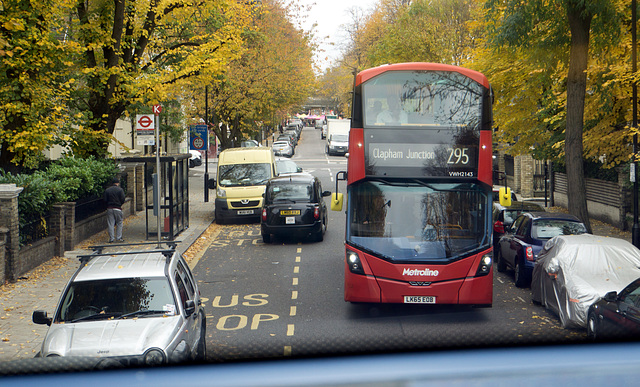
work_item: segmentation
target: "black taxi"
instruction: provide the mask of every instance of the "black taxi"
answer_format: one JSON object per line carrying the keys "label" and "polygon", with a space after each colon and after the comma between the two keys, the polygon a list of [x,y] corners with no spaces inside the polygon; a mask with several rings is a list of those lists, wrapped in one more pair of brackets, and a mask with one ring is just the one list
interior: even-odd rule
{"label": "black taxi", "polygon": [[261,235],[265,243],[271,243],[272,235],[281,236],[291,236],[305,239],[309,237],[316,241],[322,241],[327,227],[327,206],[324,201],[324,197],[332,195],[330,191],[323,191],[318,178],[306,173],[291,173],[270,179],[265,189],[261,221]]}

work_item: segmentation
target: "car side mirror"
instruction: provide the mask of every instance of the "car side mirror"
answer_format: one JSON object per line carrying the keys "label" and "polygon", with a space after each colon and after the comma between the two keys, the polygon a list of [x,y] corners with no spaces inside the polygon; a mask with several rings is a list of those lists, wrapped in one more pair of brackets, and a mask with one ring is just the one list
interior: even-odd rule
{"label": "car side mirror", "polygon": [[331,191],[323,191],[322,194],[323,197],[331,196]]}
{"label": "car side mirror", "polygon": [[49,326],[50,326],[52,322],[52,318],[47,317],[47,312],[42,310],[37,310],[33,312],[32,317],[32,321],[36,324],[45,324]]}
{"label": "car side mirror", "polygon": [[195,302],[192,300],[187,300],[185,304],[185,312],[187,316],[187,317],[192,315],[195,311]]}
{"label": "car side mirror", "polygon": [[303,169],[302,168],[298,166],[297,168],[297,172],[303,172]]}
{"label": "car side mirror", "polygon": [[617,301],[618,296],[616,291],[611,291],[607,293],[606,293],[604,297],[604,300],[608,302],[613,302]]}
{"label": "car side mirror", "polygon": [[211,189],[216,189],[217,185],[216,180],[214,178],[210,178],[208,181],[208,188]]}

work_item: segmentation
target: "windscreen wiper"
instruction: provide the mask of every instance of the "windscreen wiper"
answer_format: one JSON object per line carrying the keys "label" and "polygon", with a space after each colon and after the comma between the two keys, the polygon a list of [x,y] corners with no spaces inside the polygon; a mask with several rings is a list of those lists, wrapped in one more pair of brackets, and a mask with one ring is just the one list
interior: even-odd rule
{"label": "windscreen wiper", "polygon": [[125,314],[118,316],[118,319],[124,319],[130,317],[135,317],[147,315],[160,314],[166,314],[170,313],[168,311],[158,310],[139,310],[137,311]]}
{"label": "windscreen wiper", "polygon": [[95,314],[89,315],[78,318],[71,321],[70,322],[70,323],[74,323],[82,321],[92,320],[96,320],[109,319],[115,317],[119,315],[119,313],[97,313]]}

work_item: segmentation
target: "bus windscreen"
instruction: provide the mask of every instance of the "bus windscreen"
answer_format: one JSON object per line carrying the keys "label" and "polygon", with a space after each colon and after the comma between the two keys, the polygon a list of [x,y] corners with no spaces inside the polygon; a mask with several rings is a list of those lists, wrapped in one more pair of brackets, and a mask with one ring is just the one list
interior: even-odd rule
{"label": "bus windscreen", "polygon": [[491,233],[488,207],[490,202],[486,189],[475,183],[426,183],[415,180],[397,181],[372,180],[353,184],[349,191],[349,200],[359,205],[350,207],[347,222],[347,241],[351,244],[362,248],[390,261],[407,262],[413,261],[446,263],[462,258],[467,254],[489,246]]}

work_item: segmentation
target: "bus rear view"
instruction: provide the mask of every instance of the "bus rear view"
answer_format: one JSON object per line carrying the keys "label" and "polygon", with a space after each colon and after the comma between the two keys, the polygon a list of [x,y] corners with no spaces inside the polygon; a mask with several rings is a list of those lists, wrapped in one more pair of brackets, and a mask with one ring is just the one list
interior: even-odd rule
{"label": "bus rear view", "polygon": [[492,206],[491,91],[487,80],[482,74],[459,67],[425,63],[406,63],[378,67],[360,72],[356,80],[349,145],[345,255],[345,301],[356,302],[425,304],[466,304],[491,307],[493,287],[491,230]]}

